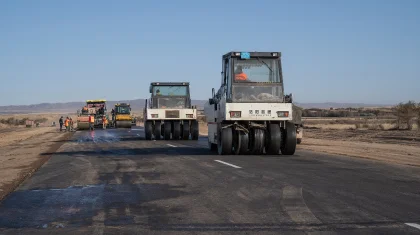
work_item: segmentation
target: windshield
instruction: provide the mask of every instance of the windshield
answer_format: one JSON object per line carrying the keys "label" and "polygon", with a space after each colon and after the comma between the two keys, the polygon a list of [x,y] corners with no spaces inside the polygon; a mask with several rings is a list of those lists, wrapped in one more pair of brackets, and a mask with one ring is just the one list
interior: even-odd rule
{"label": "windshield", "polygon": [[116,109],[116,113],[119,114],[130,114],[130,108],[127,106],[117,106]]}
{"label": "windshield", "polygon": [[100,108],[105,107],[105,103],[87,103],[87,107],[90,108],[98,108],[96,109]]}
{"label": "windshield", "polygon": [[154,96],[160,95],[161,96],[187,96],[188,92],[187,86],[154,86],[152,91]]}
{"label": "windshield", "polygon": [[281,86],[278,85],[274,86],[254,86],[235,84],[233,87],[233,100],[237,102],[263,102],[261,101],[268,102],[282,102],[282,96],[283,98]]}
{"label": "windshield", "polygon": [[173,97],[175,98],[154,98],[153,101],[153,107],[156,108],[164,108],[162,109],[169,108],[186,108],[186,98],[177,98]]}
{"label": "windshield", "polygon": [[278,59],[256,58],[252,58],[248,60],[244,60],[236,59],[234,61],[234,82],[244,82],[265,83],[270,82],[279,83],[281,82],[280,77],[279,63]]}

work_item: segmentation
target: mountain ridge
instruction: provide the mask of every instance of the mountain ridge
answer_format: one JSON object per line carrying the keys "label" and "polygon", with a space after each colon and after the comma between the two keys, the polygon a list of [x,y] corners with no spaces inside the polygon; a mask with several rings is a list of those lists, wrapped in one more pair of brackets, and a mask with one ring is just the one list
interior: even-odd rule
{"label": "mountain ridge", "polygon": [[[30,113],[39,112],[74,112],[84,106],[86,102],[61,102],[59,103],[42,103],[26,105],[16,105],[0,106],[0,113]],[[319,108],[323,109],[328,108],[346,108],[350,107],[354,108],[369,107],[387,107],[392,105],[367,104],[365,103],[347,103],[331,102],[315,103],[295,102],[296,105],[305,108]],[[134,100],[129,100],[107,101],[107,107],[113,107],[117,103],[121,103],[123,102],[130,103],[132,108],[135,111],[144,109],[145,101],[147,99],[136,99]],[[192,100],[192,104],[197,106],[202,109],[207,101],[205,100]]]}

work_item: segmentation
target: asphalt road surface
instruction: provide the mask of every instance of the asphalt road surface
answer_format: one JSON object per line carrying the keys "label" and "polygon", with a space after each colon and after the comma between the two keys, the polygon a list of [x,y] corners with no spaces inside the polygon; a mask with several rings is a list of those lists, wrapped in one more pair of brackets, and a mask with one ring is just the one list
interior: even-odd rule
{"label": "asphalt road surface", "polygon": [[0,234],[221,234],[410,234],[420,234],[420,168],[393,165],[362,159],[321,154],[307,151],[299,151],[293,156],[219,156],[207,150],[207,138],[202,138],[198,141],[146,141],[141,127],[131,130],[117,129],[76,132],[71,141],[64,144],[45,165],[0,204]]}

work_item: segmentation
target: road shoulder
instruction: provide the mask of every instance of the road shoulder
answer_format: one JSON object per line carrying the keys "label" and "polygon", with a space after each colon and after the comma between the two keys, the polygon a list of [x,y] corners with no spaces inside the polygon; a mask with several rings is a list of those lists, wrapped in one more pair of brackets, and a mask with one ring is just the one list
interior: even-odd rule
{"label": "road shoulder", "polygon": [[[16,189],[23,181],[29,177],[47,161],[48,161],[51,156],[44,153],[52,153],[58,150],[62,144],[63,144],[71,137],[73,133],[61,133],[54,128],[41,128],[35,131],[30,130],[26,136],[19,132],[24,137],[16,139],[16,141],[10,142],[6,145],[2,145],[0,153],[0,200],[4,199],[8,194]],[[14,137],[9,138],[14,140]]]}
{"label": "road shoulder", "polygon": [[420,166],[420,147],[395,144],[372,143],[356,141],[347,141],[323,139],[305,138],[298,148],[318,152],[348,156],[382,161],[390,163],[414,166]]}

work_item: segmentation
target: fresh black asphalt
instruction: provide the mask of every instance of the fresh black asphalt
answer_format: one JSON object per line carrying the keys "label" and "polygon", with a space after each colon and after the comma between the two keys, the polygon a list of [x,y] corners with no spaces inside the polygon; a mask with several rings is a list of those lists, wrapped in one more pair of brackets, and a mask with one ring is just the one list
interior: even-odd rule
{"label": "fresh black asphalt", "polygon": [[298,150],[294,156],[220,156],[208,150],[207,139],[202,137],[197,141],[145,141],[143,131],[139,126],[132,129],[114,129],[76,132],[72,139],[61,147],[44,166],[0,203],[0,234],[420,234],[420,229],[414,227],[420,223],[420,168],[389,164],[363,159],[322,154]]}

